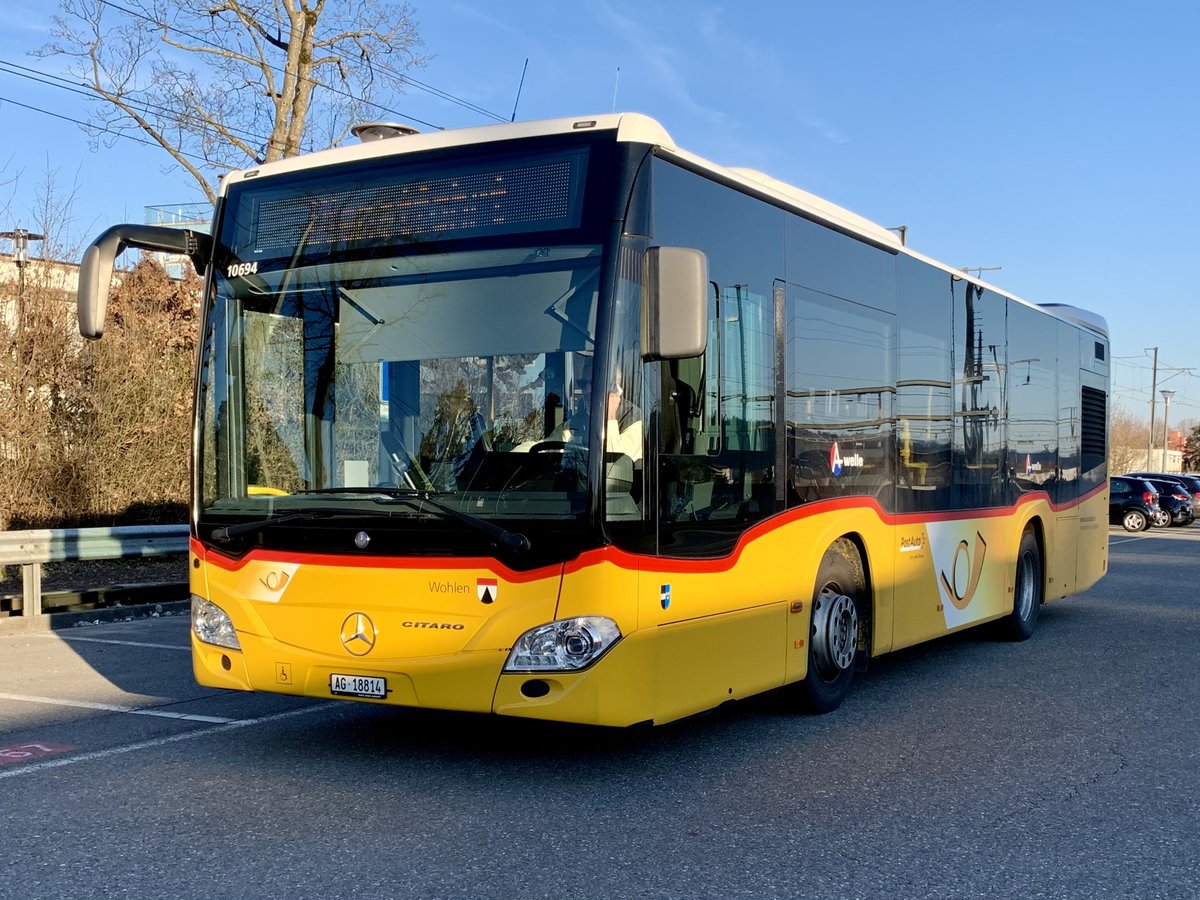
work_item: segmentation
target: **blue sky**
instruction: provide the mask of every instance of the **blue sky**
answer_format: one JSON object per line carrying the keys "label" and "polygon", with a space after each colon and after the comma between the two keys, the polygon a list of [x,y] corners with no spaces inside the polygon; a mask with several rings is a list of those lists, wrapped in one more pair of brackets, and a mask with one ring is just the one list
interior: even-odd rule
{"label": "blue sky", "polygon": [[[1159,347],[1160,387],[1175,388],[1170,424],[1200,419],[1200,282],[1193,278],[1200,213],[1200,74],[1195,46],[1200,33],[1200,4],[1171,0],[1135,5],[1112,2],[880,2],[673,0],[417,0],[414,5],[430,62],[414,75],[428,84],[507,118],[511,116],[523,65],[529,60],[517,118],[604,113],[616,109],[646,113],[659,119],[682,147],[721,164],[756,167],[887,226],[907,225],[910,246],[954,266],[1001,266],[984,277],[1028,300],[1082,305],[1106,317],[1112,333],[1115,397],[1136,416],[1147,418],[1151,379],[1149,347]],[[21,103],[80,119],[86,116],[83,99],[0,72],[0,230],[31,224],[46,171],[52,171],[59,196],[73,193],[71,229],[81,240],[118,221],[143,221],[144,207],[199,199],[185,175],[167,172],[165,154],[127,142],[93,152],[78,126],[15,105]],[[51,5],[0,0],[0,61],[39,68],[56,65],[25,55],[46,41]],[[482,124],[485,116],[416,89],[388,105],[440,128]]]}

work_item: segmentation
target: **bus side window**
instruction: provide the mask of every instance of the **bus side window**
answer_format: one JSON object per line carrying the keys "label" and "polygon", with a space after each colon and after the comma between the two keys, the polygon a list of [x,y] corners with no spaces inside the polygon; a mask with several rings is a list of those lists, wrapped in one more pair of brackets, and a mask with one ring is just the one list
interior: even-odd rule
{"label": "bus side window", "polygon": [[662,465],[660,480],[663,491],[661,515],[664,521],[679,521],[694,520],[698,513],[711,505],[713,475],[703,446],[697,455],[697,434],[703,431],[703,358],[667,361],[662,364]]}
{"label": "bus side window", "polygon": [[[701,385],[690,382],[685,372],[679,371],[695,360],[672,360],[664,364],[663,405],[663,452],[670,454],[695,454],[695,442],[700,412]],[[690,376],[696,381],[694,373]]]}
{"label": "bus side window", "polygon": [[774,506],[774,296],[756,293],[740,284],[723,288],[712,300],[708,349],[703,356],[666,362],[662,368],[662,435],[660,475],[660,520],[672,526],[663,538],[666,551],[674,541],[694,551],[725,549],[742,529],[772,513]]}

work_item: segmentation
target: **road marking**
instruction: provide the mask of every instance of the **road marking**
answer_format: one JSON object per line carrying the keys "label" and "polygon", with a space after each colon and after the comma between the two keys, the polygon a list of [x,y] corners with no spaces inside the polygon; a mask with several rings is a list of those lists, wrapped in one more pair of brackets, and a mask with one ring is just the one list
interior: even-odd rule
{"label": "road marking", "polygon": [[0,772],[0,780],[35,773],[43,770],[106,758],[216,734],[240,728],[269,723],[295,716],[322,710],[337,705],[339,701],[335,701],[247,720],[235,720],[227,723],[180,734],[135,743],[71,757],[52,759],[26,765]]}
{"label": "road marking", "polygon": [[4,693],[0,693],[0,700],[7,700],[103,711],[135,715],[139,715],[216,724],[226,724],[238,721],[230,718],[179,713],[166,710],[142,708],[77,700],[70,700]]}
{"label": "road marking", "polygon": [[1159,531],[1145,531],[1145,532],[1125,534],[1117,533],[1110,536],[1110,544],[1116,545],[1130,542],[1163,540],[1174,541],[1195,542],[1200,540],[1200,534],[1175,531],[1171,532]]}
{"label": "road marking", "polygon": [[3,766],[27,762],[28,760],[76,750],[76,746],[42,742],[30,742],[28,743],[0,748],[0,766]]}
{"label": "road marking", "polygon": [[1173,540],[1193,541],[1196,540],[1196,534],[1185,530],[1188,526],[1174,527],[1169,532],[1164,529],[1159,530],[1155,533],[1146,534],[1145,537]]}
{"label": "road marking", "polygon": [[1117,545],[1130,542],[1136,542],[1146,540],[1147,538],[1143,536],[1136,536],[1132,537],[1127,537],[1119,539],[1115,538],[1110,538],[1110,545]]}
{"label": "road marking", "polygon": [[158,643],[79,637],[56,634],[36,634],[31,636],[40,637],[55,638],[67,642],[83,642],[163,649],[191,651],[191,646],[171,645]]}

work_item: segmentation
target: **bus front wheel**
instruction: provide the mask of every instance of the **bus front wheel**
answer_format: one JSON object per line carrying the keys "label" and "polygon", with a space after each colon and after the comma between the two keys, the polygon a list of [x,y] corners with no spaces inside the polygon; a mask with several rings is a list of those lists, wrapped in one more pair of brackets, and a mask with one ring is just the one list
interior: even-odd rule
{"label": "bus front wheel", "polygon": [[848,541],[839,540],[828,549],[821,561],[813,593],[808,645],[809,655],[807,676],[797,686],[800,704],[805,710],[816,713],[830,712],[840,706],[848,692],[865,643],[862,638],[866,633],[866,587],[861,558],[856,547]]}

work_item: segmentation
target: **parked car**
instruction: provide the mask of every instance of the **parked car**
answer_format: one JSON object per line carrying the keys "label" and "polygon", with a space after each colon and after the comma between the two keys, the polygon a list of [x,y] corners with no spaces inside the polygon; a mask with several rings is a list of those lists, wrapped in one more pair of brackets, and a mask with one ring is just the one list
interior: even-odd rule
{"label": "parked car", "polygon": [[1192,497],[1186,486],[1177,481],[1153,478],[1144,479],[1159,493],[1159,512],[1151,517],[1155,526],[1182,526],[1191,524],[1194,519],[1194,511]]}
{"label": "parked car", "polygon": [[1150,484],[1143,479],[1125,476],[1115,476],[1110,479],[1110,497],[1109,506],[1110,524],[1120,524],[1126,531],[1133,532],[1143,531],[1151,526],[1155,512],[1158,508],[1158,495]]}
{"label": "parked car", "polygon": [[1126,473],[1126,477],[1154,479],[1178,482],[1185,485],[1192,498],[1194,510],[1200,510],[1200,476],[1188,474],[1172,473],[1138,472]]}

